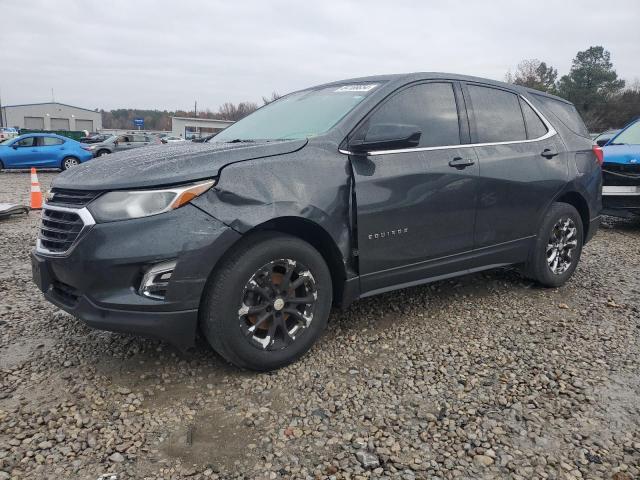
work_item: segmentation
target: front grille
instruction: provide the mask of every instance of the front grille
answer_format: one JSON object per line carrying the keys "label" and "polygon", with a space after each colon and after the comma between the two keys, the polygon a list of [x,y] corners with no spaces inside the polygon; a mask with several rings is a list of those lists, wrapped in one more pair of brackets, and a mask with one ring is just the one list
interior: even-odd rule
{"label": "front grille", "polygon": [[626,164],[604,163],[602,167],[603,173],[603,185],[610,186],[636,186],[640,185],[640,164]]}
{"label": "front grille", "polygon": [[85,206],[102,193],[99,191],[85,191],[81,190],[59,189],[55,188],[51,190],[50,198],[47,200],[47,204],[54,205],[81,207]]}
{"label": "front grille", "polygon": [[42,212],[41,226],[39,235],[40,245],[50,253],[64,253],[69,249],[77,238],[84,227],[84,223],[80,216],[74,212],[49,209],[45,208]]}

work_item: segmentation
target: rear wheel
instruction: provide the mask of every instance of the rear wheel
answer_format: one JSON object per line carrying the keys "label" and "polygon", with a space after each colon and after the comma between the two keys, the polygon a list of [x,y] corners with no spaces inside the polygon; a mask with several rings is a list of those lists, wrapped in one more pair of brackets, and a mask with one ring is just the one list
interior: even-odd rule
{"label": "rear wheel", "polygon": [[268,371],[288,365],[302,356],[320,336],[326,326],[332,302],[332,285],[329,270],[322,257],[311,245],[295,237],[271,232],[265,232],[248,236],[226,259],[213,275],[206,288],[200,310],[200,321],[204,334],[214,349],[226,359],[238,366],[259,371]]}
{"label": "rear wheel", "polygon": [[563,285],[573,274],[580,259],[583,243],[583,225],[580,215],[572,205],[558,202],[553,204],[543,219],[536,241],[527,270],[530,276],[544,286],[555,287]]}
{"label": "rear wheel", "polygon": [[65,157],[62,162],[62,169],[65,170],[72,168],[76,166],[80,163],[75,157]]}

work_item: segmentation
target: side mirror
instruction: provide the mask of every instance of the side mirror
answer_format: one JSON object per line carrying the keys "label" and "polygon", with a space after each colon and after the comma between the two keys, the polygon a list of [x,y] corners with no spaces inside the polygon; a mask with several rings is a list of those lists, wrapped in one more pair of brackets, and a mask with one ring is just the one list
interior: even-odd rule
{"label": "side mirror", "polygon": [[17,142],[15,142],[11,145],[14,150],[17,150],[18,149],[18,145]]}
{"label": "side mirror", "polygon": [[597,140],[597,142],[596,142],[598,146],[603,147],[611,139],[600,139],[602,140]]}
{"label": "side mirror", "polygon": [[363,154],[378,150],[389,150],[418,147],[422,131],[416,125],[398,124],[372,124],[366,131],[362,137],[357,136],[349,142],[349,150],[354,153]]}

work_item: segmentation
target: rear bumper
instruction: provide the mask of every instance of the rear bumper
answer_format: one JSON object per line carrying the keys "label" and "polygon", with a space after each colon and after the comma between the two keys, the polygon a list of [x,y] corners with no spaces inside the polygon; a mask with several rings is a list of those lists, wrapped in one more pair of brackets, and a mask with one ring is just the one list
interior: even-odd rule
{"label": "rear bumper", "polygon": [[[66,256],[51,256],[35,250],[32,254],[33,279],[50,302],[77,317],[93,328],[137,334],[161,339],[180,347],[187,347],[193,344],[197,325],[197,314],[201,296],[210,273],[222,255],[241,235],[190,204],[177,210],[157,216],[125,221],[92,225]],[[139,294],[138,290],[145,272],[152,266],[165,261],[176,261],[175,266],[163,299],[148,298]]]}

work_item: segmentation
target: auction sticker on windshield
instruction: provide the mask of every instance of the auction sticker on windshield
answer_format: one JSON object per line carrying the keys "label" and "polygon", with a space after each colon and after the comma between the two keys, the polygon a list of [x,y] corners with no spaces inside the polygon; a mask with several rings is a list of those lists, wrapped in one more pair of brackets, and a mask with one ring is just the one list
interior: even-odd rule
{"label": "auction sticker on windshield", "polygon": [[361,85],[363,84],[359,85],[346,85],[339,88],[334,91],[337,92],[367,92],[371,90],[377,86],[377,84],[367,84]]}

